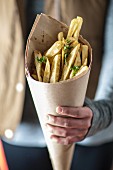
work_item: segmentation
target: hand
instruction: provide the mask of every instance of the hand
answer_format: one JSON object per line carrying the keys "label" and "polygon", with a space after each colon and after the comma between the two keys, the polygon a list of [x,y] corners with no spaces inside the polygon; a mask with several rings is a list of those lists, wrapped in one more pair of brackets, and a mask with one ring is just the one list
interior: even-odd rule
{"label": "hand", "polygon": [[[89,129],[91,125],[91,121],[93,116],[93,114],[90,108],[86,107],[60,107],[60,106],[56,108],[56,112],[60,115],[58,116],[54,116],[50,114],[48,114],[47,130],[51,133],[51,134],[50,138],[57,142],[58,143],[66,145],[83,140],[88,132]],[[62,117],[58,117],[60,116],[64,116],[67,118]]]}

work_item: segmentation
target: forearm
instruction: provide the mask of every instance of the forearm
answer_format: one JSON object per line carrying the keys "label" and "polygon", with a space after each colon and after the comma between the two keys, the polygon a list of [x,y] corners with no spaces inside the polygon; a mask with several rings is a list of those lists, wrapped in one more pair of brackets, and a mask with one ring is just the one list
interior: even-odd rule
{"label": "forearm", "polygon": [[92,110],[93,114],[92,124],[90,129],[87,135],[88,136],[86,137],[91,136],[95,134],[103,129],[107,128],[111,123],[113,120],[113,100],[103,100],[93,101],[89,99],[86,98],[85,102],[85,106],[87,106]]}
{"label": "forearm", "polygon": [[109,126],[113,120],[113,56],[113,37],[113,30],[112,32],[113,24],[112,14],[113,8],[113,1],[110,1],[106,23],[105,32],[105,37],[104,42],[105,40],[104,48],[105,46],[103,58],[102,67],[99,80],[98,87],[96,94],[96,98],[95,96],[96,101],[93,101],[86,99],[85,104],[86,105],[90,107],[94,114],[92,122],[92,125],[88,134],[88,136],[90,136],[105,128]]}

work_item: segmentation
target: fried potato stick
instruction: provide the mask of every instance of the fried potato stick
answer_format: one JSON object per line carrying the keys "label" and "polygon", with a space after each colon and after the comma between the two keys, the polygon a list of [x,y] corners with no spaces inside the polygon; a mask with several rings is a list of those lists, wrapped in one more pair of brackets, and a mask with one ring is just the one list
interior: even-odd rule
{"label": "fried potato stick", "polygon": [[75,47],[79,44],[78,41],[73,41],[75,42],[71,43],[70,47],[74,48]]}
{"label": "fried potato stick", "polygon": [[70,24],[69,29],[67,36],[67,38],[68,40],[68,37],[72,37],[73,36],[75,31],[76,31],[78,23],[76,18],[72,19],[72,20]]}
{"label": "fried potato stick", "polygon": [[80,75],[81,74],[85,74],[88,70],[88,66],[81,66],[81,67],[77,73],[76,76]]}
{"label": "fried potato stick", "polygon": [[69,77],[71,78],[75,76],[79,70],[80,66],[81,66],[81,62],[80,51],[78,51],[77,56],[75,60],[74,67],[76,69],[72,69],[72,70]]}
{"label": "fried potato stick", "polygon": [[63,45],[62,41],[56,41],[47,51],[45,54],[45,56],[49,58],[50,57],[52,57],[58,54],[58,52],[59,54],[61,50],[63,46]]}
{"label": "fried potato stick", "polygon": [[61,81],[68,79],[68,78],[70,71],[71,68],[74,63],[75,60],[77,56],[78,51],[80,48],[80,44],[78,44],[71,52],[67,58],[67,64],[65,64],[63,70],[61,78]]}
{"label": "fried potato stick", "polygon": [[64,37],[63,34],[63,32],[60,32],[58,35],[58,41],[62,41]]}
{"label": "fried potato stick", "polygon": [[32,77],[36,80],[38,81],[38,78],[36,74],[32,74]]}
{"label": "fried potato stick", "polygon": [[83,64],[83,66],[87,66],[88,64],[88,58],[86,58]]}
{"label": "fried potato stick", "polygon": [[41,71],[42,63],[37,60],[43,57],[42,56],[41,53],[37,50],[34,51],[35,63],[37,74],[38,79],[41,83],[42,82]]}
{"label": "fried potato stick", "polygon": [[50,83],[54,83],[59,81],[60,67],[61,58],[61,54],[58,54],[54,57],[52,65],[51,74]]}
{"label": "fried potato stick", "polygon": [[64,57],[65,51],[64,53],[64,48],[62,48],[62,69],[63,71],[64,63]]}
{"label": "fried potato stick", "polygon": [[78,41],[80,31],[82,26],[83,20],[81,17],[77,16],[77,24],[78,22],[77,26],[76,31],[75,29],[74,36],[73,37]]}
{"label": "fried potato stick", "polygon": [[[82,66],[84,64],[87,65],[88,52],[88,46],[86,45],[81,45],[82,53]],[[85,63],[86,63],[87,64],[85,64]]]}
{"label": "fried potato stick", "polygon": [[[39,51],[34,51],[35,60],[35,64],[37,73],[37,78],[33,71],[32,76],[33,77],[35,78],[33,79],[38,79],[39,81],[55,83],[55,82],[59,81],[60,76],[61,77],[60,81],[62,81],[77,75],[81,74],[87,70],[88,66],[88,47],[87,45],[83,45],[78,42],[79,34],[82,26],[83,20],[81,17],[77,16],[77,18],[72,19],[70,24],[67,36],[67,37],[65,40],[64,37],[63,32],[59,32],[58,35],[58,41],[57,41],[45,52],[43,58]],[[50,68],[51,66],[52,64],[52,68]]]}
{"label": "fried potato stick", "polygon": [[48,83],[50,78],[50,63],[47,57],[46,59],[46,64],[44,72],[43,81],[44,82]]}
{"label": "fried potato stick", "polygon": [[75,40],[75,38],[73,37],[69,37],[66,39],[66,43],[69,44],[73,43]]}

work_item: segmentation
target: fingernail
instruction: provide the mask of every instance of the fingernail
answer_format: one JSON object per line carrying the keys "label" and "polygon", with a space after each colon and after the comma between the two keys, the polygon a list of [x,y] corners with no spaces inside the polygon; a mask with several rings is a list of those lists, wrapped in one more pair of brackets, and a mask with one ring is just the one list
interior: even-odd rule
{"label": "fingernail", "polygon": [[56,110],[57,113],[62,113],[63,111],[62,107],[57,107]]}

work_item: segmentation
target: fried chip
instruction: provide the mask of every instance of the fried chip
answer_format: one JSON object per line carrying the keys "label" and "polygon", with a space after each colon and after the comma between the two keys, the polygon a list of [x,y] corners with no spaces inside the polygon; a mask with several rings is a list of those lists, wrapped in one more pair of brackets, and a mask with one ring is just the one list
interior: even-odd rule
{"label": "fried chip", "polygon": [[44,71],[43,82],[44,82],[48,83],[50,78],[50,63],[47,57],[46,61],[45,70]]}
{"label": "fried chip", "polygon": [[71,68],[74,63],[75,60],[77,56],[78,51],[80,48],[80,44],[78,44],[71,52],[67,58],[67,62],[64,66],[61,78],[61,81],[68,79],[68,78],[70,71]]}
{"label": "fried chip", "polygon": [[[74,66],[71,72],[69,77],[71,78],[75,76],[79,70],[80,66],[81,66],[81,62],[80,51],[78,51],[77,56],[75,60]],[[74,70],[74,68],[75,68],[75,69]]]}
{"label": "fried chip", "polygon": [[79,76],[81,74],[82,75],[83,74],[84,76],[85,72],[86,74],[88,70],[88,66],[81,66],[81,67],[77,73],[76,76]]}
{"label": "fried chip", "polygon": [[81,54],[80,49],[77,54],[77,56],[75,61],[74,66],[81,66],[82,62],[81,64],[81,59],[80,54],[80,52]]}
{"label": "fried chip", "polygon": [[72,37],[73,36],[75,31],[76,31],[78,23],[76,18],[72,19],[72,20],[70,24],[69,29],[67,36],[67,38],[68,40],[68,37]]}
{"label": "fried chip", "polygon": [[52,57],[58,54],[58,52],[59,54],[61,50],[63,46],[63,45],[62,41],[56,41],[47,51],[45,54],[46,57]]}
{"label": "fried chip", "polygon": [[51,74],[50,83],[54,83],[59,81],[60,69],[61,55],[62,54],[58,54],[54,57],[52,65]]}
{"label": "fried chip", "polygon": [[[37,74],[37,79],[40,81],[54,83],[60,81],[66,80],[75,76],[77,76],[87,71],[88,67],[88,46],[83,44],[79,42],[79,36],[83,21],[83,20],[81,17],[77,16],[77,18],[72,19],[71,23],[70,24],[66,39],[65,40],[63,32],[59,32],[58,35],[58,41],[55,42],[48,50],[43,53],[44,55],[43,57],[39,51],[34,51],[35,59],[35,63]],[[32,76],[36,79],[36,73],[32,72]]]}
{"label": "fried chip", "polygon": [[64,63],[64,56],[65,52],[64,54],[64,48],[62,48],[62,69],[63,71]]}
{"label": "fried chip", "polygon": [[71,43],[70,47],[74,47],[73,48],[77,46],[79,44],[78,41],[75,41]]}
{"label": "fried chip", "polygon": [[36,80],[38,81],[38,78],[36,74],[32,74],[32,77]]}
{"label": "fried chip", "polygon": [[85,60],[86,60],[86,64],[87,66],[87,62],[86,58],[87,60],[88,56],[88,46],[86,45],[81,45],[82,53],[82,66],[84,64]]}
{"label": "fried chip", "polygon": [[37,60],[42,58],[42,53],[41,55],[40,51],[36,50],[34,51],[35,63],[37,74],[38,80],[42,82],[41,71],[42,63]]}
{"label": "fried chip", "polygon": [[63,32],[60,32],[58,35],[58,41],[62,41],[64,37],[63,34]]}
{"label": "fried chip", "polygon": [[75,38],[73,37],[69,37],[66,39],[66,43],[69,44],[73,43],[75,40]]}
{"label": "fried chip", "polygon": [[88,62],[88,58],[86,58],[83,64],[83,66],[87,66]]}
{"label": "fried chip", "polygon": [[77,27],[74,33],[74,36],[73,37],[78,41],[80,31],[82,26],[83,20],[81,17],[77,16],[77,23],[78,21]]}

